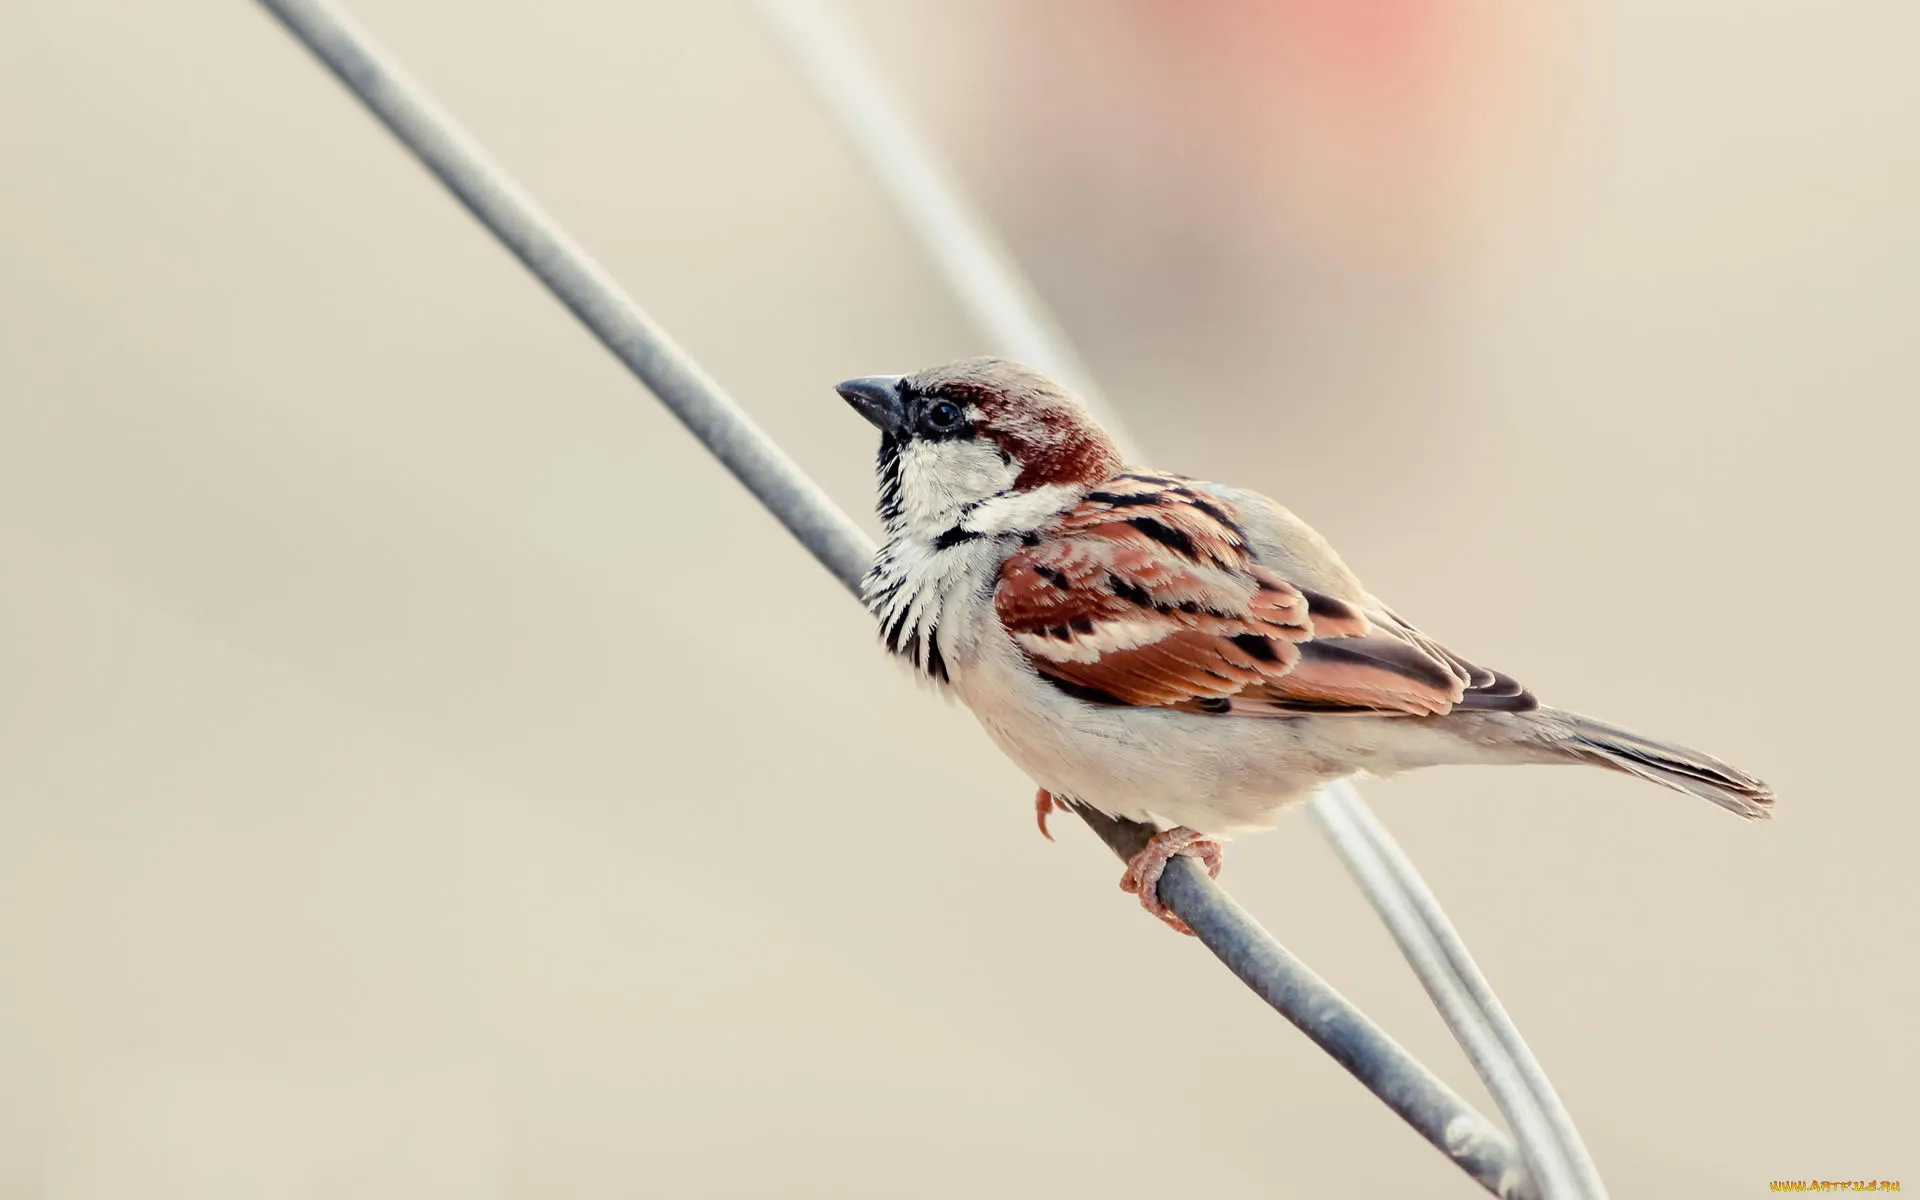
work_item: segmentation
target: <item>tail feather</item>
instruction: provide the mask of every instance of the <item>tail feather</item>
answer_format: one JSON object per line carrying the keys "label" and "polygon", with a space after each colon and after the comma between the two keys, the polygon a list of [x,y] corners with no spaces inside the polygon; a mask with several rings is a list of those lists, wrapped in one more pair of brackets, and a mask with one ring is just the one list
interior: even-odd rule
{"label": "tail feather", "polygon": [[1582,760],[1614,769],[1683,792],[1704,798],[1746,819],[1769,819],[1775,798],[1771,789],[1762,781],[1722,761],[1692,749],[1661,742],[1576,714],[1556,714],[1571,721],[1572,731],[1561,745]]}

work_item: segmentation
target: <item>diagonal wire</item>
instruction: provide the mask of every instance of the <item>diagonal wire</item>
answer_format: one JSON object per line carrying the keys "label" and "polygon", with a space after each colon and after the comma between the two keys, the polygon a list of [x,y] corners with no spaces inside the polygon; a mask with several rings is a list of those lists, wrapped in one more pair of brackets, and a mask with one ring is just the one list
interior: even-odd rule
{"label": "diagonal wire", "polygon": [[1507,1061],[1535,1102],[1532,1107],[1501,1105],[1525,1150],[1529,1145],[1559,1146],[1572,1179],[1539,1170],[1548,1197],[1571,1196],[1606,1200],[1606,1188],[1571,1118],[1545,1074],[1416,868],[1348,780],[1328,784],[1311,812],[1388,927],[1483,1080],[1495,1062]]}
{"label": "diagonal wire", "polygon": [[[844,586],[855,593],[874,548],[862,532],[767,438],[718,386],[411,80],[359,28],[325,0],[258,0],[360,100],[412,154],[650,389]],[[1176,859],[1161,882],[1163,899],[1246,984],[1324,1049],[1464,1171],[1494,1195],[1529,1200],[1543,1195],[1531,1170],[1508,1138],[1278,943],[1190,860]],[[1151,830],[1083,811],[1081,815],[1118,854],[1131,855]]]}
{"label": "diagonal wire", "polygon": [[[1071,383],[1100,413],[1102,421],[1126,444],[1110,405],[1103,404],[1087,370],[1006,250],[905,120],[873,60],[829,5],[817,0],[757,0],[758,11],[978,325],[1006,352]],[[1351,784],[1342,780],[1323,789],[1311,806],[1317,822],[1388,928],[1511,1125],[1547,1196],[1604,1200],[1606,1190],[1567,1111],[1424,881]]]}

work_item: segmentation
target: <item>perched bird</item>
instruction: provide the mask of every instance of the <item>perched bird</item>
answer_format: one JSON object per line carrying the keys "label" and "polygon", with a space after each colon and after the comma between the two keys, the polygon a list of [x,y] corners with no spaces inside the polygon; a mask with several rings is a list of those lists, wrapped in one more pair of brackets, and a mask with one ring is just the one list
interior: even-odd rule
{"label": "perched bird", "polygon": [[968,706],[994,741],[1036,782],[1039,825],[1064,800],[1158,829],[1120,881],[1154,915],[1185,931],[1157,897],[1157,883],[1172,855],[1197,856],[1217,875],[1222,838],[1269,827],[1279,809],[1333,779],[1444,764],[1586,762],[1705,798],[1747,819],[1768,817],[1774,796],[1763,782],[1713,757],[1542,705],[1514,679],[1465,660],[1410,625],[1367,591],[1321,535],[1260,494],[1130,466],[1079,400],[1040,372],[1003,360],[980,357],[901,376],[873,376],[838,384],[838,393],[881,432],[877,504],[887,535],[863,586],[887,648]]}

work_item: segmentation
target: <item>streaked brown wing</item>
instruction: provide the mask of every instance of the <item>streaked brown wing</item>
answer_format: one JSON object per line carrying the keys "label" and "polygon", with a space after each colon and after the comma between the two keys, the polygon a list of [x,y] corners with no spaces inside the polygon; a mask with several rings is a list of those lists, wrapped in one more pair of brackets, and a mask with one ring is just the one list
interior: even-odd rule
{"label": "streaked brown wing", "polygon": [[1352,603],[1294,586],[1256,562],[1228,506],[1171,477],[1134,473],[1117,477],[1058,520],[1037,544],[1017,551],[1004,566],[995,596],[997,614],[1044,678],[1079,698],[1098,703],[1170,707],[1206,713],[1269,716],[1315,711],[1435,716],[1462,707],[1531,707],[1531,699],[1509,679],[1462,662],[1389,614],[1371,615]]}

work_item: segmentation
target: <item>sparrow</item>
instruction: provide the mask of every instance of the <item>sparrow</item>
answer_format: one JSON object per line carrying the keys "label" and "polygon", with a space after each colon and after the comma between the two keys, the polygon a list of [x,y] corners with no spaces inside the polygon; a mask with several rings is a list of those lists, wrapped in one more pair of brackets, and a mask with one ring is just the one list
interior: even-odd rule
{"label": "sparrow", "polygon": [[1152,914],[1188,933],[1157,897],[1158,880],[1173,855],[1195,856],[1217,876],[1223,840],[1271,827],[1279,810],[1335,779],[1450,764],[1579,763],[1608,768],[1703,798],[1747,819],[1768,817],[1775,797],[1764,782],[1706,754],[1543,705],[1512,677],[1466,660],[1404,620],[1366,589],[1325,539],[1285,508],[1255,492],[1127,465],[1113,441],[1072,393],[1037,371],[999,358],[972,358],[914,373],[849,379],[835,390],[880,432],[877,509],[887,535],[862,586],[886,649],[971,710],[992,740],[1038,785],[1036,816],[1044,836],[1049,812],[1071,802],[1157,830],[1127,865],[1120,884]]}

